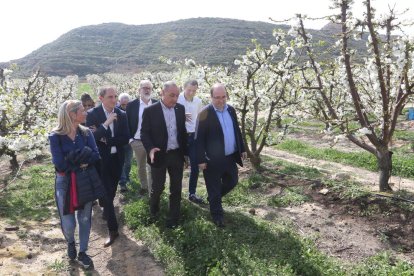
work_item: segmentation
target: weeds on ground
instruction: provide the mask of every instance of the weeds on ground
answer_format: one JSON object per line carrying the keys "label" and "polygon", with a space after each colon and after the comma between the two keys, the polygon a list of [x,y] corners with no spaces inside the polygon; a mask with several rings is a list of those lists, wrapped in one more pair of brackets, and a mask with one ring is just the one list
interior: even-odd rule
{"label": "weeds on ground", "polygon": [[51,164],[46,165],[35,165],[22,171],[22,176],[18,178],[15,182],[11,182],[7,187],[0,195],[0,217],[16,221],[21,219],[42,220],[49,218],[52,214],[49,207],[54,205],[54,170]]}
{"label": "weeds on ground", "polygon": [[[137,238],[143,240],[157,259],[165,266],[167,274],[172,275],[358,275],[398,275],[389,273],[397,272],[401,275],[411,275],[414,271],[414,267],[408,263],[400,261],[395,262],[380,255],[360,264],[347,264],[321,253],[310,239],[300,237],[291,224],[278,219],[268,221],[239,212],[226,211],[225,218],[226,228],[218,229],[211,221],[208,208],[202,208],[185,200],[182,201],[182,221],[179,227],[173,230],[164,227],[168,206],[168,197],[164,194],[161,204],[160,218],[155,222],[151,221],[147,198],[127,204],[124,209],[126,225],[135,230]],[[304,186],[298,185],[285,190],[289,194],[276,199],[265,194],[269,187],[276,185],[279,171],[295,173],[291,175],[282,174],[284,178],[296,178],[298,182],[312,179],[319,183],[325,180],[319,171],[276,160],[266,157],[264,171],[245,176],[231,193],[224,198],[224,206],[244,209],[260,205],[269,207],[300,204],[307,200]],[[347,183],[331,182],[329,188],[345,198],[350,199],[366,195],[365,191],[356,183]]]}
{"label": "weeds on ground", "polygon": [[351,181],[339,181],[330,179],[326,179],[325,181],[324,179],[324,184],[333,192],[338,193],[340,198],[344,199],[351,200],[359,198],[364,198],[372,195],[370,191],[364,186],[359,183]]}
{"label": "weeds on ground", "polygon": [[[357,167],[366,169],[372,171],[378,171],[377,161],[374,155],[364,151],[358,152],[343,152],[335,149],[327,148],[323,149],[315,147],[303,142],[296,140],[286,140],[274,147],[276,148],[297,154],[306,157],[315,159],[332,161]],[[404,177],[414,178],[414,155],[400,154],[397,153],[393,155],[393,175]]]}
{"label": "weeds on ground", "polygon": [[59,273],[63,272],[67,272],[69,269],[70,268],[68,264],[65,260],[59,260],[55,259],[52,263],[48,265],[48,268],[54,272]]}
{"label": "weeds on ground", "polygon": [[[216,275],[220,274],[243,275],[343,275],[339,265],[320,252],[310,243],[304,240],[292,229],[284,225],[275,224],[248,216],[240,213],[226,213],[226,229],[218,229],[210,220],[208,210],[200,208],[186,201],[182,203],[183,222],[180,227],[173,230],[164,228],[164,218],[153,224],[149,223],[148,205],[143,201],[138,201],[127,205],[124,210],[127,225],[135,229],[137,237],[144,240],[154,254],[166,267],[167,273],[173,275]],[[161,214],[166,214],[167,198],[163,197]]]}
{"label": "weeds on ground", "polygon": [[385,252],[376,255],[372,257],[368,258],[363,262],[354,266],[354,268],[350,271],[349,275],[401,275],[399,276],[408,275],[414,275],[414,270],[413,265],[405,261],[399,260],[394,259],[389,252]]}
{"label": "weeds on ground", "polygon": [[310,201],[310,197],[305,194],[304,193],[304,187],[300,186],[296,186],[298,187],[291,187],[283,189],[282,193],[279,195],[275,195],[268,199],[268,206],[277,207],[281,207],[296,206],[301,205],[306,202]]}

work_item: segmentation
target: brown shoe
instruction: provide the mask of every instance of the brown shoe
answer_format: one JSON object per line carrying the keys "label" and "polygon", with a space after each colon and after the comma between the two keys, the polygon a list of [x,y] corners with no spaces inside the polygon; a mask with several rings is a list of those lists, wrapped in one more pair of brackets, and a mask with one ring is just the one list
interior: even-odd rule
{"label": "brown shoe", "polygon": [[140,188],[138,191],[138,193],[140,196],[144,196],[144,195],[148,194],[148,190]]}
{"label": "brown shoe", "polygon": [[118,231],[110,231],[109,236],[109,238],[105,241],[104,246],[105,247],[107,247],[113,244],[115,240],[119,237],[119,235]]}

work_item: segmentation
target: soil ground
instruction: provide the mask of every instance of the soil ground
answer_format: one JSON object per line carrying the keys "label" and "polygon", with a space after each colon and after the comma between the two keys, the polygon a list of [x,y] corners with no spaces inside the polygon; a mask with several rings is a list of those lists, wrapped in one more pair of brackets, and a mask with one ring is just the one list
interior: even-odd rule
{"label": "soil ground", "polygon": [[[396,257],[414,262],[414,242],[412,238],[414,233],[413,214],[400,208],[397,202],[375,197],[367,197],[347,201],[331,190],[324,195],[319,192],[324,186],[318,181],[302,179],[276,174],[278,168],[275,168],[271,176],[275,184],[267,189],[254,191],[268,195],[280,194],[290,187],[302,186],[308,199],[304,204],[297,206],[275,208],[260,206],[245,211],[268,220],[289,220],[300,234],[314,240],[319,249],[346,262],[353,263],[388,249]],[[75,263],[70,263],[66,256],[66,244],[61,233],[58,219],[54,218],[44,222],[20,221],[19,231],[5,231],[6,223],[0,220],[0,275],[121,275],[164,275],[163,267],[157,263],[145,245],[140,241],[133,238],[133,234],[124,226],[120,227],[121,236],[112,246],[106,249],[102,246],[107,236],[106,225],[101,218],[101,209],[94,205],[92,228],[89,253],[95,262],[94,270],[86,272]],[[349,175],[353,179],[370,187],[373,191],[377,190],[377,174],[365,170],[331,162],[309,159],[285,152],[267,148],[263,153],[272,157],[305,166],[317,168],[328,176],[343,174]],[[414,180],[393,177],[394,189],[405,189],[414,193]],[[316,135],[306,140],[322,146],[320,137]],[[117,206],[122,206],[122,196],[117,198]],[[242,168],[241,175],[249,173],[249,169]],[[349,148],[344,143],[343,148]],[[183,183],[188,183],[186,178]]]}
{"label": "soil ground", "polygon": [[[247,211],[270,221],[289,219],[300,235],[314,240],[318,248],[330,256],[337,257],[349,263],[354,263],[368,257],[385,250],[392,252],[395,257],[414,262],[414,242],[412,238],[414,233],[413,216],[412,212],[402,210],[397,202],[390,202],[383,198],[366,197],[350,200],[344,199],[331,190],[326,195],[319,193],[325,186],[318,180],[298,180],[291,176],[272,175],[272,172],[267,172],[268,176],[274,179],[274,184],[267,188],[267,194],[283,194],[286,189],[301,187],[308,199],[305,203],[298,206],[282,207],[276,208],[257,206]],[[261,193],[265,191],[255,191]]]}
{"label": "soil ground", "polygon": [[[120,236],[111,247],[104,248],[103,245],[107,237],[107,231],[106,222],[101,219],[102,213],[99,206],[93,206],[92,225],[88,254],[92,257],[95,269],[85,270],[74,261],[69,261],[66,254],[66,243],[61,232],[59,219],[55,218],[42,222],[21,222],[18,231],[5,231],[5,227],[10,226],[0,221],[0,275],[164,275],[162,266],[156,262],[147,247],[133,237],[133,233],[120,221]],[[116,205],[122,207],[122,196],[117,196]]]}

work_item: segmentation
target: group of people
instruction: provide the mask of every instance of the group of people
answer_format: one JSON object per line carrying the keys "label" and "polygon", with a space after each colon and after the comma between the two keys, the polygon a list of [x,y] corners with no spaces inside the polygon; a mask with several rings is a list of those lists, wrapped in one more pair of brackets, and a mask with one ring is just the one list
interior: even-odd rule
{"label": "group of people", "polygon": [[[165,186],[167,172],[169,176],[169,210],[166,221],[166,227],[173,228],[178,226],[180,217],[183,171],[190,163],[189,190],[188,199],[195,203],[204,204],[204,200],[196,194],[199,171],[203,173],[206,185],[211,216],[216,227],[224,227],[223,217],[222,198],[235,187],[238,181],[237,163],[242,166],[242,159],[247,157],[234,107],[227,104],[228,92],[224,84],[218,83],[212,86],[210,92],[211,103],[203,107],[201,99],[195,95],[199,85],[196,80],[187,81],[184,85],[182,93],[174,81],[165,82],[160,93],[160,101],[152,97],[153,84],[148,80],[142,80],[139,85],[137,98],[131,101],[131,97],[123,92],[120,96],[114,87],[107,87],[100,89],[98,95],[101,104],[95,106],[92,98],[88,95],[83,95],[81,101],[71,100],[65,101],[60,107],[58,115],[58,123],[49,136],[52,158],[56,171],[55,189],[58,211],[64,236],[68,244],[67,253],[71,260],[76,259],[86,269],[93,264],[91,258],[86,254],[91,226],[91,218],[92,202],[79,206],[76,211],[68,211],[66,198],[72,196],[69,187],[73,170],[95,166],[107,195],[98,202],[103,208],[103,217],[107,222],[109,236],[103,247],[110,246],[119,236],[117,220],[114,207],[114,198],[119,184],[121,192],[126,191],[133,152],[136,158],[140,187],[139,194],[149,194],[149,208],[152,222],[158,220],[160,207],[160,199]],[[77,215],[79,227],[79,254],[77,254],[74,234],[76,226],[75,214]],[[79,163],[70,162],[75,151],[83,153],[87,149],[89,158],[75,158]]]}

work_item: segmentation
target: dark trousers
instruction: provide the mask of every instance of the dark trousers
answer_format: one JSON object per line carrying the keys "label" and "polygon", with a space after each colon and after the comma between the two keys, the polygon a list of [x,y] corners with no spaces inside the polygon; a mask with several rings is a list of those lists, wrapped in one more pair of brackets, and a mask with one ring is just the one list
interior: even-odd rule
{"label": "dark trousers", "polygon": [[121,175],[120,178],[119,185],[122,186],[126,186],[126,185],[130,180],[131,163],[132,161],[133,152],[130,144],[126,144],[128,145],[124,145],[124,156],[125,154],[124,162]]}
{"label": "dark trousers", "polygon": [[188,153],[190,162],[190,166],[189,185],[189,194],[195,194],[196,192],[197,183],[199,174],[199,170],[198,165],[196,158],[197,154],[196,148],[195,137],[195,133],[190,133],[188,136],[187,140],[188,144]]}
{"label": "dark trousers", "polygon": [[102,181],[107,193],[107,196],[103,203],[104,211],[104,215],[106,216],[108,229],[110,231],[118,231],[118,225],[115,213],[114,204],[114,200],[116,193],[118,184],[122,171],[123,164],[123,160],[120,160],[120,156],[116,153],[117,154],[111,154],[107,160],[103,160],[103,165],[101,169],[101,173]]}
{"label": "dark trousers", "polygon": [[180,214],[181,194],[182,189],[183,167],[184,166],[182,154],[178,150],[174,150],[166,153],[165,158],[166,158],[164,166],[160,167],[151,167],[152,185],[150,196],[150,211],[152,215],[157,215],[159,210],[160,198],[165,186],[166,178],[167,170],[170,178],[170,182],[169,211],[168,220],[175,223],[178,222]]}
{"label": "dark trousers", "polygon": [[224,159],[217,162],[210,161],[207,165],[207,169],[203,171],[207,189],[211,215],[214,220],[222,219],[223,215],[222,201],[222,197],[231,191],[236,185],[238,181],[238,171],[236,163],[233,155],[227,156]]}

